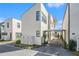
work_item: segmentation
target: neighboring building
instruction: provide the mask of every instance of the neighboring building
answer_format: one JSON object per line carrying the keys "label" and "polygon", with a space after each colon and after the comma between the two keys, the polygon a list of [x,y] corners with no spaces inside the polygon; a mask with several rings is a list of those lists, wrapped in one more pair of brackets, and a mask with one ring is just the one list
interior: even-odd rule
{"label": "neighboring building", "polygon": [[1,22],[0,25],[0,40],[2,40],[2,34],[4,30],[4,24],[3,26],[4,22]]}
{"label": "neighboring building", "polygon": [[67,30],[66,31],[66,39],[67,43],[68,41],[73,39],[74,40],[77,42],[77,51],[79,51],[79,26],[78,28],[79,22],[79,4],[77,3],[71,3],[67,5],[66,12],[64,18],[63,25],[63,29]]}
{"label": "neighboring building", "polygon": [[69,20],[69,15],[68,10],[69,8],[67,4],[64,17],[62,24],[62,29],[66,31],[65,35],[64,33],[62,34],[64,34],[63,37],[63,38],[67,39],[65,40],[68,45],[69,37],[69,28],[68,30],[69,26],[68,22]]}
{"label": "neighboring building", "polygon": [[47,39],[51,39],[49,41],[50,44],[50,42],[54,37],[53,33],[54,35],[54,31],[52,30],[55,30],[54,17],[53,16],[49,14],[48,17],[48,30],[46,31],[49,31],[49,36],[48,34],[49,38]]}
{"label": "neighboring building", "polygon": [[2,25],[1,30],[1,39],[8,40],[15,40],[19,37],[21,36],[21,21],[14,18],[8,18],[0,25]]}
{"label": "neighboring building", "polygon": [[[45,41],[43,38],[43,35],[44,31],[48,30],[48,13],[43,5],[43,4],[38,3],[36,4],[35,4],[26,12],[22,15],[22,29],[23,39],[21,41],[22,44],[27,44],[31,45],[35,44],[37,45],[41,45],[46,42]],[[46,38],[47,36],[46,41],[48,41],[48,35],[47,34]]]}

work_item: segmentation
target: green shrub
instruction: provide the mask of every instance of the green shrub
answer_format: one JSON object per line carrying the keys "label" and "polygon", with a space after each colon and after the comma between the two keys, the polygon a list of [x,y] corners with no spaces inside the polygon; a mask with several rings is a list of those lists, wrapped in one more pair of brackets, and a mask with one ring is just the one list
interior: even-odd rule
{"label": "green shrub", "polygon": [[66,49],[68,48],[67,44],[63,39],[63,43],[65,44],[63,44],[65,49]]}
{"label": "green shrub", "polygon": [[69,50],[74,51],[76,50],[76,45],[77,47],[76,42],[77,41],[71,40],[70,40],[69,43]]}
{"label": "green shrub", "polygon": [[21,42],[21,40],[17,40],[16,43],[16,44],[20,44]]}
{"label": "green shrub", "polygon": [[0,42],[5,41],[3,38],[1,41],[0,39]]}

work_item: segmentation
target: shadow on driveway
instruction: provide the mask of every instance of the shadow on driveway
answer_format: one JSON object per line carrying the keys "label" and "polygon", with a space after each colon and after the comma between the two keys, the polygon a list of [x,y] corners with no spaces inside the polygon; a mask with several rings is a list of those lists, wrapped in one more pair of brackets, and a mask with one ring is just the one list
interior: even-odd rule
{"label": "shadow on driveway", "polygon": [[9,43],[1,45],[0,46],[0,53],[9,52],[13,51],[22,50],[22,48],[14,47],[14,45],[12,44],[7,44]]}
{"label": "shadow on driveway", "polygon": [[48,45],[50,46],[46,45],[38,48],[33,49],[33,50],[46,53],[55,55],[60,56],[73,56],[72,52],[63,48],[60,46]]}

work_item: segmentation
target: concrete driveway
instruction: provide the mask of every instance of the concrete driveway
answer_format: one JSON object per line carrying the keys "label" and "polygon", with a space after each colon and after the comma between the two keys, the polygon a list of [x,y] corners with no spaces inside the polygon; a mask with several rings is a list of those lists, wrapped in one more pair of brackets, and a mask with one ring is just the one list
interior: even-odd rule
{"label": "concrete driveway", "polygon": [[7,43],[5,44],[0,44],[0,56],[53,56],[53,54],[50,54],[46,53],[39,51],[41,52],[32,50],[19,48],[18,47],[14,47],[14,45],[13,45],[9,43],[10,44]]}
{"label": "concrete driveway", "polygon": [[0,56],[73,56],[73,54],[69,51],[59,46],[50,45],[46,45],[38,48],[36,48],[32,50],[19,48],[14,46],[14,45],[10,43],[6,43],[4,44],[0,44]]}
{"label": "concrete driveway", "polygon": [[38,48],[33,49],[33,50],[46,53],[55,55],[60,56],[73,56],[72,52],[61,47],[61,46],[50,45],[46,45]]}

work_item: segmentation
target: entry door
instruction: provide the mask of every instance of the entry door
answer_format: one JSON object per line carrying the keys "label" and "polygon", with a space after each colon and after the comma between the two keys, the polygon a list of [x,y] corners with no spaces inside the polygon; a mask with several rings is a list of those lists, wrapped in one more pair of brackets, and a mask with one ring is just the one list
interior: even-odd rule
{"label": "entry door", "polygon": [[44,44],[47,44],[48,43],[47,36],[46,32],[43,32],[43,34]]}

